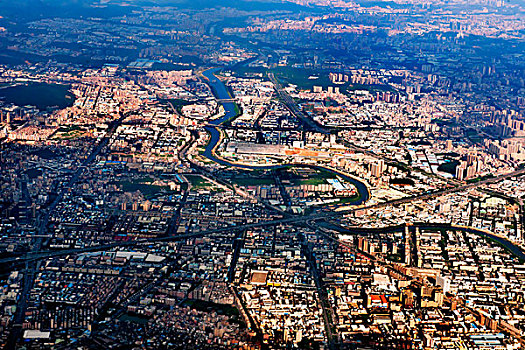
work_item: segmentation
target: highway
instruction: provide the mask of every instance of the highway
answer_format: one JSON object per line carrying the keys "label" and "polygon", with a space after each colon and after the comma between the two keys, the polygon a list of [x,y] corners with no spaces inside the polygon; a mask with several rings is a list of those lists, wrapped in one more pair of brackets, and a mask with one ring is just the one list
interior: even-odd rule
{"label": "highway", "polygon": [[280,98],[281,98],[285,105],[291,112],[295,117],[299,119],[312,130],[316,131],[323,134],[328,134],[329,132],[303,113],[304,112],[300,111],[294,100],[284,90],[282,86],[276,78],[274,73],[269,73],[268,76],[270,80],[274,85],[277,93]]}
{"label": "highway", "polygon": [[285,206],[286,206],[287,210],[291,210],[292,201],[290,195],[286,189],[282,181],[280,172],[276,170],[272,170],[272,176],[276,185],[279,190]]}
{"label": "highway", "polygon": [[[31,251],[26,254],[23,260],[25,264],[24,274],[21,291],[13,321],[13,327],[7,339],[6,346],[7,349],[13,349],[21,335],[23,321],[27,306],[27,298],[33,286],[40,259],[33,259],[32,257],[40,252],[45,234],[46,234],[50,214],[62,200],[64,196],[73,186],[78,180],[86,167],[94,161],[98,155],[107,144],[117,128],[129,114],[125,114],[115,121],[111,123],[106,134],[90,154],[75,171],[70,179],[61,189],[56,197],[47,208],[43,209],[36,221],[38,224],[36,238],[32,244]],[[15,262],[19,259],[15,257]]]}
{"label": "highway", "polygon": [[335,312],[328,298],[327,288],[326,288],[321,274],[317,266],[316,259],[312,251],[308,241],[304,235],[300,232],[299,236],[301,241],[301,250],[308,264],[319,296],[319,300],[322,311],[326,335],[328,342],[328,349],[336,349],[338,346],[339,340],[336,334],[333,333],[332,327],[334,324]]}
{"label": "highway", "polygon": [[[274,85],[278,95],[283,101],[288,109],[298,118],[308,125],[311,129],[324,134],[330,133],[330,132],[304,114],[299,108],[291,96],[286,92],[273,73],[269,73],[269,78]],[[376,158],[382,159],[387,163],[405,166],[408,170],[421,172],[430,177],[438,178],[444,180],[453,185],[459,185],[458,181],[454,179],[447,179],[432,173],[427,173],[419,169],[414,168],[411,166],[402,164],[395,159],[383,155],[379,155],[369,150],[354,145],[345,140],[338,138],[338,141],[342,143],[347,147],[354,150]]]}
{"label": "highway", "polygon": [[286,217],[281,219],[265,221],[240,225],[231,225],[221,228],[200,231],[193,233],[145,239],[127,242],[121,242],[82,248],[70,249],[56,251],[32,252],[20,257],[12,257],[0,259],[0,264],[21,264],[30,261],[36,261],[49,258],[89,252],[103,251],[113,249],[117,247],[135,246],[145,244],[152,244],[157,242],[182,241],[192,238],[221,234],[229,234],[234,231],[243,230],[248,230],[285,224],[299,224],[304,222],[331,219],[350,214],[360,209],[378,209],[394,205],[398,205],[420,200],[427,200],[448,194],[454,193],[476,188],[486,184],[495,183],[508,178],[524,175],[525,169],[523,169],[496,177],[480,181],[476,183],[462,185],[454,188],[439,190],[431,193],[418,195],[367,206],[361,206],[333,212],[325,212],[315,213],[310,215]]}

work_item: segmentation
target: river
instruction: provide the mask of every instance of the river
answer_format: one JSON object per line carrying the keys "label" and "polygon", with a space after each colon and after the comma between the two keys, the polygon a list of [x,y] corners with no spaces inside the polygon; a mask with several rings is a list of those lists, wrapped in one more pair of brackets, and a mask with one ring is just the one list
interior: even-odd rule
{"label": "river", "polygon": [[[366,184],[359,180],[329,168],[321,166],[304,164],[273,165],[263,166],[255,166],[234,163],[214,156],[214,150],[221,138],[218,126],[235,117],[237,108],[234,102],[221,102],[225,112],[224,116],[209,122],[205,129],[210,135],[210,140],[207,145],[203,154],[204,156],[212,161],[222,165],[251,170],[273,170],[285,168],[292,166],[303,167],[328,171],[337,175],[355,186],[359,194],[359,198],[356,200],[346,205],[358,205],[363,204],[370,199],[370,193]],[[216,99],[221,100],[228,100],[233,98],[224,84],[214,75],[222,68],[213,68],[207,70],[202,73],[208,80],[208,84],[211,88]]]}

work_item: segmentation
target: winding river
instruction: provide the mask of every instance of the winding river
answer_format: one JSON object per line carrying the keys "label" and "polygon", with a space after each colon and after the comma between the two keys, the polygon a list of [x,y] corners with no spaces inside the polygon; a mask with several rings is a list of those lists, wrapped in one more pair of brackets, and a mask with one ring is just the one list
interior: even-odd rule
{"label": "winding river", "polygon": [[[285,168],[292,166],[303,167],[319,170],[324,170],[335,174],[355,186],[359,194],[359,198],[352,202],[346,204],[348,205],[360,205],[369,200],[370,196],[369,190],[365,183],[338,171],[333,169],[321,166],[305,164],[272,165],[264,166],[254,166],[243,164],[238,164],[215,156],[214,151],[221,138],[220,132],[218,127],[225,122],[236,116],[236,105],[232,102],[221,102],[225,112],[224,116],[209,122],[205,129],[210,135],[210,140],[207,145],[203,154],[204,156],[212,161],[222,165],[251,170],[273,170]],[[211,88],[216,99],[221,100],[229,100],[233,98],[224,84],[214,75],[222,68],[213,68],[207,70],[202,73],[204,77],[208,80],[208,84]]]}
{"label": "winding river", "polygon": [[[352,205],[358,205],[363,204],[370,199],[370,193],[366,184],[352,177],[350,177],[336,170],[322,166],[303,164],[273,165],[263,166],[253,166],[242,164],[237,164],[215,156],[214,150],[221,138],[220,132],[218,127],[228,120],[236,116],[236,105],[232,102],[221,102],[226,114],[220,118],[209,122],[205,129],[211,136],[210,140],[205,149],[203,155],[212,161],[222,165],[244,169],[257,170],[272,170],[284,168],[292,166],[312,168],[312,169],[323,170],[333,173],[356,186],[357,190],[360,195],[358,200],[347,204]],[[414,225],[413,227],[417,226],[421,229],[454,229],[477,234],[486,237],[495,241],[502,245],[520,259],[525,260],[525,253],[521,248],[508,240],[486,231],[473,228],[442,224],[419,223]],[[208,80],[208,84],[212,89],[214,96],[219,100],[229,100],[233,98],[226,87],[215,75],[222,68],[214,68],[206,70],[202,73]],[[344,230],[348,233],[357,234],[361,232],[367,232],[374,231],[374,229],[358,228],[352,228]],[[404,230],[404,225],[375,230],[385,232]]]}

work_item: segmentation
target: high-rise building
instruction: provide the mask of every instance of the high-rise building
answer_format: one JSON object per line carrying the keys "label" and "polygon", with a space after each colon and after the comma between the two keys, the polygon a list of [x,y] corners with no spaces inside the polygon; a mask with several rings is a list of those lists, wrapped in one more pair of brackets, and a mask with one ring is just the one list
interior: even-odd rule
{"label": "high-rise building", "polygon": [[476,160],[477,159],[477,155],[476,154],[471,152],[467,156],[467,162],[469,165],[473,164]]}
{"label": "high-rise building", "polygon": [[443,293],[445,293],[449,292],[451,287],[451,283],[450,279],[446,277],[438,276],[435,283],[443,289]]}
{"label": "high-rise building", "polygon": [[377,178],[381,177],[385,167],[384,162],[383,160],[380,160],[376,162],[371,164],[371,168],[370,169],[371,175]]}
{"label": "high-rise building", "polygon": [[465,177],[465,171],[467,167],[467,165],[466,163],[462,161],[457,167],[456,169],[456,173],[455,177],[459,180],[462,181]]}

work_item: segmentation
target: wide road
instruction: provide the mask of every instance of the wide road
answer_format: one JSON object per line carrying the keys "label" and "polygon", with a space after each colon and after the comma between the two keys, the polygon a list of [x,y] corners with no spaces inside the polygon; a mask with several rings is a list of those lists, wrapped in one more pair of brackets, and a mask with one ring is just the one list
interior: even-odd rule
{"label": "wide road", "polygon": [[300,120],[312,130],[325,134],[329,134],[329,131],[325,129],[303,113],[298,107],[295,102],[284,89],[275,76],[274,73],[269,73],[268,76],[271,82],[274,84],[276,92],[281,99],[294,116]]}
{"label": "wide road", "polygon": [[468,184],[449,189],[439,190],[431,193],[418,195],[367,206],[361,206],[333,212],[322,212],[304,216],[298,216],[288,217],[276,220],[262,221],[255,223],[239,225],[229,225],[222,228],[201,231],[187,234],[138,240],[130,242],[121,242],[85,248],[69,249],[58,251],[36,252],[19,257],[12,257],[0,259],[0,264],[24,263],[28,261],[33,261],[55,257],[88,252],[103,251],[118,247],[133,246],[143,244],[152,244],[157,242],[178,241],[183,241],[187,239],[213,235],[224,233],[229,234],[234,231],[241,230],[248,230],[257,228],[274,226],[284,224],[297,224],[306,222],[337,218],[354,212],[360,209],[375,209],[417,201],[427,200],[448,194],[454,193],[476,188],[480,186],[501,181],[513,177],[520,176],[525,174],[525,169],[523,169],[496,177],[480,181],[476,183]]}
{"label": "wide road", "polygon": [[22,324],[27,307],[27,299],[33,286],[36,275],[37,268],[39,267],[39,259],[33,259],[32,257],[41,253],[41,249],[44,237],[46,233],[50,214],[62,200],[67,191],[69,191],[78,180],[87,166],[92,163],[107,144],[109,140],[117,128],[129,114],[125,114],[115,121],[111,123],[106,134],[102,139],[95,147],[91,153],[80,165],[73,174],[69,181],[63,185],[58,194],[48,207],[42,210],[37,220],[37,238],[33,241],[31,251],[26,254],[23,260],[25,263],[24,275],[20,295],[13,320],[13,326],[7,340],[6,349],[13,349],[20,338],[22,329]]}

